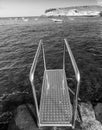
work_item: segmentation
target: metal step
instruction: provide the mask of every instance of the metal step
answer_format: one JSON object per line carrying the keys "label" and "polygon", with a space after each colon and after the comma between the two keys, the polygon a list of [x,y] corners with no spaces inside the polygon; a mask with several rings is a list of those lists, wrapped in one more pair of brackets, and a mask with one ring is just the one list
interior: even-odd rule
{"label": "metal step", "polygon": [[44,73],[43,83],[41,96],[40,105],[39,122],[39,126],[73,126],[71,125],[72,117],[72,107],[71,105],[69,93],[67,83],[65,72],[63,69],[56,69],[54,70],[46,70]]}

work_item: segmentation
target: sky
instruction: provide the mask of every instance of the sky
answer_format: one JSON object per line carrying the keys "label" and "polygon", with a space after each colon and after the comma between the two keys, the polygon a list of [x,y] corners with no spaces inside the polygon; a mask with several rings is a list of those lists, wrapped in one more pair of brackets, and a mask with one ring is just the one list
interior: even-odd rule
{"label": "sky", "polygon": [[39,16],[43,14],[44,14],[44,12],[46,9],[60,7],[78,6],[81,5],[96,5],[97,3],[99,4],[101,3],[102,5],[102,0],[0,0],[0,17],[9,17],[24,16]]}

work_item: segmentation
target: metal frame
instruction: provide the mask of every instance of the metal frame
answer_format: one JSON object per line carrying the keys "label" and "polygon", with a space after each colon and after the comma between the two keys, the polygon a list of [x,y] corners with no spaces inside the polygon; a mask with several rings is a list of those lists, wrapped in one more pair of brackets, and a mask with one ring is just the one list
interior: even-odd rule
{"label": "metal frame", "polygon": [[[78,103],[78,99],[80,84],[80,75],[75,59],[73,55],[70,47],[67,41],[67,39],[64,39],[65,43],[64,45],[63,60],[63,68],[65,71],[65,47],[67,47],[67,50],[69,54],[72,64],[72,65],[74,69],[76,79],[77,83],[77,89],[74,96],[75,97],[74,100],[74,108],[73,112],[72,125],[73,130],[75,127],[75,122],[77,119],[77,111]],[[37,121],[39,125],[39,112],[38,105],[37,101],[35,88],[34,83],[34,75],[38,59],[38,58],[40,54],[41,48],[43,52],[44,68],[46,70],[47,70],[46,67],[46,63],[44,50],[42,40],[40,40],[36,53],[34,58],[33,63],[31,67],[30,74],[29,76],[32,87],[33,94],[35,102],[35,104],[37,115]],[[70,88],[69,90],[71,91]]]}
{"label": "metal frame", "polygon": [[73,117],[72,122],[72,127],[74,130],[75,126],[75,122],[77,119],[77,111],[78,103],[78,99],[80,84],[80,73],[78,68],[74,57],[72,53],[71,49],[67,40],[68,39],[64,39],[66,47],[67,47],[67,50],[69,54],[72,64],[72,65],[74,69],[76,79],[77,83],[77,89],[75,94],[74,103]]}
{"label": "metal frame", "polygon": [[43,52],[44,68],[46,71],[46,66],[45,57],[43,45],[42,40],[40,40],[36,53],[32,64],[29,77],[31,84],[34,98],[36,110],[37,116],[37,122],[39,125],[39,115],[38,102],[37,101],[35,88],[34,81],[34,75],[37,63],[38,59],[38,58],[40,54],[41,48]]}
{"label": "metal frame", "polygon": [[[47,123],[46,124],[43,124],[39,121],[39,127],[42,127],[42,126],[53,126],[53,127],[59,127],[59,126],[62,126],[62,127],[68,126],[68,127],[72,127],[72,123],[71,122],[68,122],[68,124],[56,124],[54,123],[54,124],[47,124]],[[44,73],[46,75],[48,71],[63,71],[63,73],[65,73],[65,71],[63,71],[63,69],[49,69],[45,71],[45,73]],[[42,86],[44,86],[44,81]],[[43,93],[43,89],[42,89],[42,93]],[[72,107],[70,106],[70,110]],[[72,113],[71,113],[71,117],[72,117]],[[64,76],[67,76],[64,74]],[[40,102],[40,104],[42,103]],[[42,97],[41,98],[42,99]],[[41,114],[39,113],[39,114]],[[45,76],[44,77],[45,77]],[[66,78],[66,77],[65,77]],[[69,93],[69,92],[68,92]],[[41,95],[42,96],[42,95]],[[41,111],[40,111],[41,112]]]}

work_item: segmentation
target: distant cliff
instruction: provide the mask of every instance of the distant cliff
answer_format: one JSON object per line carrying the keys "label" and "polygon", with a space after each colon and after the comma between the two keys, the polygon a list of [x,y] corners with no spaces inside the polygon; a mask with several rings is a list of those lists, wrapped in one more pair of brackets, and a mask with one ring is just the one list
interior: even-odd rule
{"label": "distant cliff", "polygon": [[95,16],[99,15],[102,10],[102,6],[79,6],[75,7],[71,7],[61,8],[56,8],[48,9],[45,11],[45,15],[48,16]]}

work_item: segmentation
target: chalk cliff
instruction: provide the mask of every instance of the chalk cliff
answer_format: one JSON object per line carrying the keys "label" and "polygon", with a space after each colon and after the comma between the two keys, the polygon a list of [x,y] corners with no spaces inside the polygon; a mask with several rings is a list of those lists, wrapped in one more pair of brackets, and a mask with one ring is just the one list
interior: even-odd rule
{"label": "chalk cliff", "polygon": [[48,9],[45,11],[45,15],[48,16],[95,16],[99,15],[102,10],[102,6],[80,6],[76,7],[72,7],[60,8],[56,8]]}

